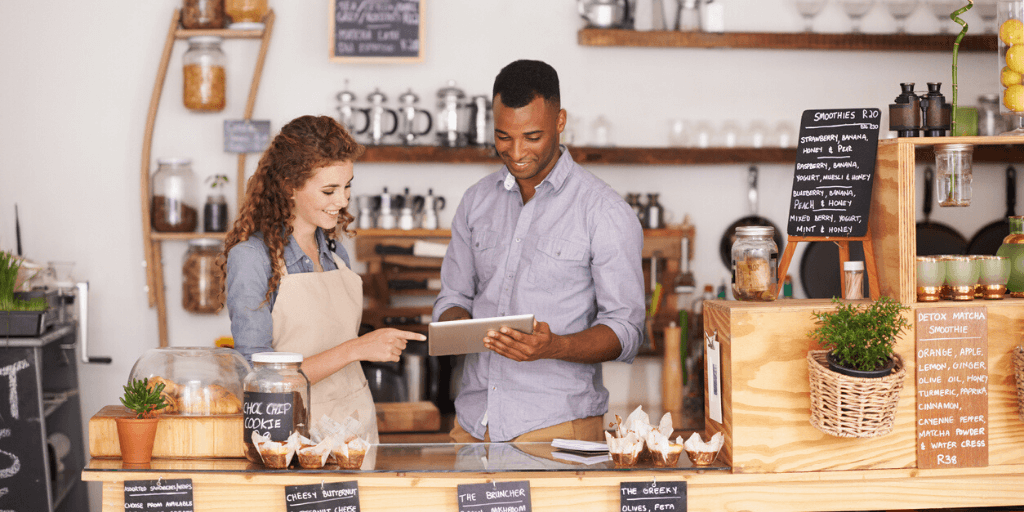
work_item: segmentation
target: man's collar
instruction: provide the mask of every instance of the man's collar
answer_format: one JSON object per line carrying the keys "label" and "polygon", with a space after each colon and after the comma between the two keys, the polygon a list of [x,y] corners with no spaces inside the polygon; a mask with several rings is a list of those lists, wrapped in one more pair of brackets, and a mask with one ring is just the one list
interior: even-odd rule
{"label": "man's collar", "polygon": [[[550,183],[553,188],[556,192],[561,189],[568,177],[569,173],[569,168],[574,162],[566,146],[559,145],[561,154],[554,166],[542,182],[538,185],[538,189],[544,183]],[[504,189],[508,191],[517,190],[517,183],[515,178],[508,170],[507,166],[503,166],[504,173],[499,175],[499,179]]]}

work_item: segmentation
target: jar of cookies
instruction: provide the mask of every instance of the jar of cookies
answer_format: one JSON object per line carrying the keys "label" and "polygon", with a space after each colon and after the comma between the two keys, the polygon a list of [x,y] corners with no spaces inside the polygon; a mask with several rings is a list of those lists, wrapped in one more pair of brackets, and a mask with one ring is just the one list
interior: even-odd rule
{"label": "jar of cookies", "polygon": [[191,160],[186,158],[162,158],[157,160],[158,167],[151,180],[152,189],[150,215],[152,230],[159,232],[194,232],[198,225],[198,182],[191,166]]}
{"label": "jar of cookies", "polygon": [[184,105],[191,110],[211,112],[218,112],[224,109],[226,102],[226,74],[225,70],[226,58],[221,48],[222,38],[217,36],[195,36],[188,39],[189,47],[183,56],[183,97]]}
{"label": "jar of cookies", "polygon": [[181,14],[181,23],[184,28],[189,29],[219,29],[225,26],[224,0],[183,0]]}
{"label": "jar of cookies", "polygon": [[777,270],[778,248],[773,239],[775,229],[770,226],[741,226],[736,228],[736,238],[731,250],[733,276],[732,283],[733,295],[738,300],[763,301],[773,301],[777,295]]}
{"label": "jar of cookies", "polygon": [[262,352],[252,355],[253,370],[246,376],[243,385],[243,435],[246,457],[255,464],[265,462],[253,441],[253,434],[276,443],[284,443],[294,431],[308,438],[310,382],[301,369],[302,354],[286,352]]}
{"label": "jar of cookies", "polygon": [[224,307],[224,275],[218,263],[218,259],[222,251],[222,243],[216,239],[198,239],[189,241],[189,247],[184,256],[183,275],[182,306],[188,312],[204,314],[216,314]]}

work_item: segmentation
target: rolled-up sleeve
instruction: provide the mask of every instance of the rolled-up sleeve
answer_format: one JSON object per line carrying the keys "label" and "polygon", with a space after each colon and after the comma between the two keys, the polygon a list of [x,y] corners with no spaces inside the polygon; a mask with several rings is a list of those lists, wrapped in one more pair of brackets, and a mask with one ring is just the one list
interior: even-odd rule
{"label": "rolled-up sleeve", "polygon": [[594,324],[603,324],[612,329],[619,339],[622,350],[616,361],[631,363],[640,347],[645,317],[645,298],[642,262],[643,232],[635,213],[622,201],[605,201],[592,211],[592,272],[598,309]]}
{"label": "rolled-up sleeve", "polygon": [[272,320],[270,303],[264,302],[271,273],[270,262],[263,243],[243,242],[233,247],[228,254],[226,265],[226,303],[231,323],[231,330],[234,341],[234,348],[250,361],[253,354],[261,352],[272,351]]}
{"label": "rolled-up sleeve", "polygon": [[468,220],[468,211],[471,206],[467,206],[471,201],[468,192],[454,214],[451,229],[451,239],[443,260],[440,274],[441,284],[441,290],[435,302],[432,316],[434,321],[438,321],[440,315],[452,307],[460,307],[473,314],[472,304],[476,293],[476,282],[477,278],[474,268],[473,255],[470,243],[471,235]]}

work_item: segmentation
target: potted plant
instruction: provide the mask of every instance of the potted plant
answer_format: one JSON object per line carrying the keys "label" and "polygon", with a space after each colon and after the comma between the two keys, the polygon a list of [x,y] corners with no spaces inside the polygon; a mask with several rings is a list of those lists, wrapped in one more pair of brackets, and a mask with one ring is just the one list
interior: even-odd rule
{"label": "potted plant", "polygon": [[11,336],[33,336],[41,334],[45,320],[43,316],[48,306],[45,297],[38,297],[28,300],[23,300],[16,295],[15,290],[19,280],[19,273],[23,261],[10,252],[0,251],[0,335]]}
{"label": "potted plant", "polygon": [[808,334],[817,340],[823,349],[810,351],[808,357],[810,388],[810,423],[821,432],[838,437],[876,437],[891,433],[906,371],[901,358],[895,351],[896,338],[911,326],[902,314],[909,308],[887,297],[883,297],[866,306],[834,299],[835,310],[813,312],[818,326]]}
{"label": "potted plant", "polygon": [[835,310],[813,312],[819,326],[810,333],[827,352],[827,359],[831,370],[853,377],[876,378],[890,375],[895,365],[894,349],[898,336],[910,325],[901,313],[910,309],[888,297],[884,296],[864,308],[854,303],[845,303],[838,299],[832,299],[836,306]]}
{"label": "potted plant", "polygon": [[161,394],[165,386],[160,382],[150,388],[148,379],[134,380],[123,386],[124,394],[120,399],[121,403],[133,413],[129,416],[116,418],[116,422],[122,459],[125,463],[134,464],[148,463],[151,459],[156,432],[158,419],[155,412],[168,406]]}

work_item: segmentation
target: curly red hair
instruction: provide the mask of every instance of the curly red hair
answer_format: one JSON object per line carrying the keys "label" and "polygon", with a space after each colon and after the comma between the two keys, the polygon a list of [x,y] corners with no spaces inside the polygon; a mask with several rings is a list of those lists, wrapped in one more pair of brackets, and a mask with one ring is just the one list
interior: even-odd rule
{"label": "curly red hair", "polygon": [[[255,232],[261,232],[270,257],[272,271],[265,300],[269,301],[279,284],[284,272],[283,265],[284,249],[293,230],[291,223],[294,218],[292,195],[312,177],[315,169],[339,162],[354,162],[365,150],[340,123],[328,116],[301,116],[287,123],[274,138],[261,157],[256,170],[247,183],[245,196],[240,209],[240,213],[226,239],[220,265],[223,270],[228,252],[237,244],[248,239]],[[348,228],[355,218],[345,208],[338,213],[340,232],[349,236],[355,235]],[[337,239],[338,227],[325,232],[329,239]]]}

